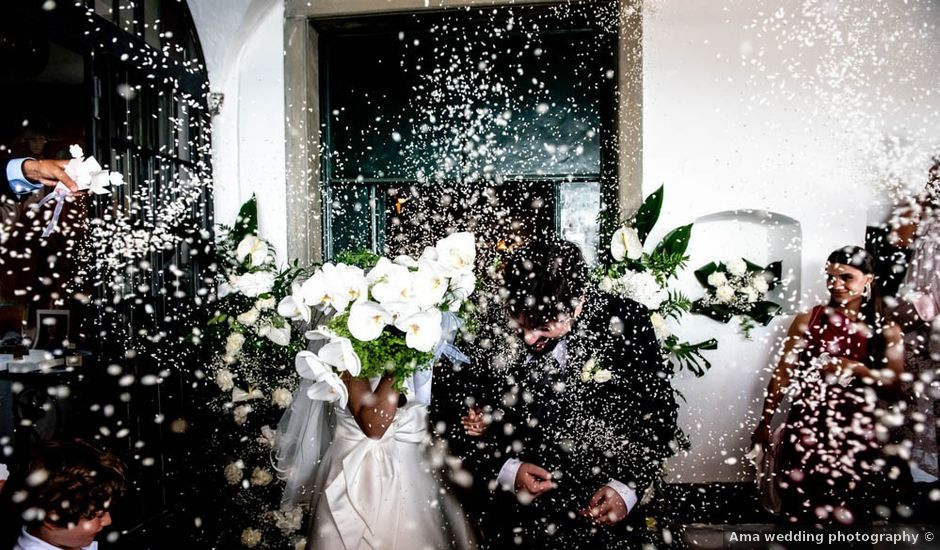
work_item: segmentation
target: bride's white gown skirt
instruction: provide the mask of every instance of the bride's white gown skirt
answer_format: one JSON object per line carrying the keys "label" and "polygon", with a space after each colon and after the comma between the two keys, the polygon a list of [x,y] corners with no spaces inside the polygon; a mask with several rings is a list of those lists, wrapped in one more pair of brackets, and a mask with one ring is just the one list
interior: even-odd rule
{"label": "bride's white gown skirt", "polygon": [[465,519],[456,503],[441,490],[429,467],[426,457],[426,443],[428,435],[427,406],[410,404],[399,409],[392,424],[381,439],[371,439],[365,436],[348,410],[336,408],[336,428],[333,442],[324,456],[317,478],[312,520],[307,545],[307,550],[431,550],[472,547]]}

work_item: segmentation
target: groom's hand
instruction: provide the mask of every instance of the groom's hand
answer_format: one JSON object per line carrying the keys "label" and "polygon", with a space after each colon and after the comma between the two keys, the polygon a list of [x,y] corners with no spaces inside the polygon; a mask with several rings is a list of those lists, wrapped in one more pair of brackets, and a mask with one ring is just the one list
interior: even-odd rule
{"label": "groom's hand", "polygon": [[628,513],[626,504],[618,493],[612,488],[606,485],[600,488],[592,497],[589,502],[587,507],[579,512],[579,515],[587,518],[593,522],[605,526],[612,526],[618,523],[627,517]]}
{"label": "groom's hand", "polygon": [[546,470],[534,464],[528,463],[522,463],[517,472],[515,480],[515,487],[517,494],[525,492],[533,498],[535,498],[548,491],[554,488],[550,473]]}

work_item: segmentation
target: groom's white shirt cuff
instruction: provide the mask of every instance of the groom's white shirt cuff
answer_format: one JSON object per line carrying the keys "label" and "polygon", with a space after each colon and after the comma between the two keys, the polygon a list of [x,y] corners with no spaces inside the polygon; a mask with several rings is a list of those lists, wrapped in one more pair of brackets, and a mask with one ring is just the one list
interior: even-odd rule
{"label": "groom's white shirt cuff", "polygon": [[[515,492],[515,479],[522,462],[514,458],[509,458],[501,468],[497,478],[497,483],[505,490]],[[636,492],[625,484],[612,478],[606,485],[616,491],[625,503],[628,513],[630,513],[638,500]]]}
{"label": "groom's white shirt cuff", "polygon": [[22,170],[22,164],[27,160],[34,160],[30,158],[17,158],[8,162],[6,168],[6,176],[11,190],[18,196],[31,193],[41,188],[42,184],[35,184],[29,181],[25,176]]}

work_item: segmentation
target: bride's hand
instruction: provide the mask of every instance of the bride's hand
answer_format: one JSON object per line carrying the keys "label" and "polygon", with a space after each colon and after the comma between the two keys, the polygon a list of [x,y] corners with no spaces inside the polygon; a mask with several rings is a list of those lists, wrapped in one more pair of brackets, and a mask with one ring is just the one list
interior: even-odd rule
{"label": "bride's hand", "polygon": [[485,434],[488,424],[486,417],[483,412],[479,407],[473,406],[468,409],[468,415],[460,417],[466,434],[472,437],[479,437]]}

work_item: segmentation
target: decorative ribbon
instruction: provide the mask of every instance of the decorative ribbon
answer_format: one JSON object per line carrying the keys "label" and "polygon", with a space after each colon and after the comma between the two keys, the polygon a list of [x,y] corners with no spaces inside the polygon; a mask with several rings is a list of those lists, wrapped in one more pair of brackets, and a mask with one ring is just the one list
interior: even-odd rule
{"label": "decorative ribbon", "polygon": [[31,208],[38,210],[50,201],[56,202],[52,218],[46,226],[42,234],[43,239],[49,237],[56,229],[64,204],[66,198],[70,195],[69,191],[61,189],[57,186],[52,192],[48,194]]}
{"label": "decorative ribbon", "polygon": [[384,531],[381,525],[397,525],[400,507],[397,501],[401,496],[400,460],[399,451],[402,445],[417,445],[423,442],[427,435],[427,409],[423,407],[414,407],[399,410],[396,419],[380,440],[366,437],[349,413],[341,413],[338,422],[335,443],[350,447],[350,451],[343,459],[338,475],[325,489],[325,496],[331,513],[346,548],[359,548],[362,540],[374,542],[375,535]]}

